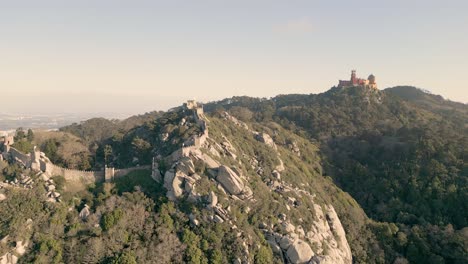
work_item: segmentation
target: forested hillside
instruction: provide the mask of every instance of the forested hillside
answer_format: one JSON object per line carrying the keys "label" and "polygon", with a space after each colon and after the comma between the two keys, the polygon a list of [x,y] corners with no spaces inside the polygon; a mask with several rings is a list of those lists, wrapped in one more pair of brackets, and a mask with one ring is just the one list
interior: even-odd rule
{"label": "forested hillside", "polygon": [[[36,181],[32,190],[0,189],[1,236],[7,242],[0,245],[0,255],[14,248],[23,263],[305,263],[352,263],[368,263],[468,263],[468,177],[468,111],[466,105],[448,101],[412,87],[398,87],[381,91],[360,87],[334,88],[319,95],[283,95],[268,99],[236,97],[203,105],[206,115],[198,116],[186,107],[177,107],[165,113],[155,113],[134,118],[129,122],[94,119],[67,127],[52,134],[22,132],[18,145],[28,149],[38,141],[41,148],[58,163],[64,166],[83,166],[83,160],[75,160],[83,155],[94,167],[111,166],[119,168],[157,163],[157,169],[152,171],[141,170],[110,183],[97,183],[85,191],[69,192],[61,175],[53,175],[57,188],[63,195],[60,203],[49,203],[46,199],[47,192],[38,175],[14,163],[0,162],[0,180],[10,182],[27,175]],[[17,248],[28,240],[25,252],[19,254]],[[196,141],[205,136],[204,142]]]}
{"label": "forested hillside", "polygon": [[466,231],[468,215],[468,165],[467,161],[468,139],[468,105],[450,102],[412,87],[401,87],[379,91],[358,87],[348,88],[333,88],[325,93],[317,95],[282,95],[268,100],[242,97],[228,99],[207,105],[207,110],[216,111],[230,110],[241,118],[251,118],[257,122],[275,121],[288,129],[319,143],[325,170],[343,190],[350,193],[374,220],[396,223],[404,232],[405,236],[398,234],[382,237],[382,242],[387,244],[387,253],[394,251],[404,255],[413,263],[463,263],[466,259]]}

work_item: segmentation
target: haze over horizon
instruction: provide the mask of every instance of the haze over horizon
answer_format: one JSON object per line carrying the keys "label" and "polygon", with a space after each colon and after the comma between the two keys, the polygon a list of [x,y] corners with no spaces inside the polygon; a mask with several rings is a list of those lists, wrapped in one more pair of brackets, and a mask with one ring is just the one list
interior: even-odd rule
{"label": "haze over horizon", "polygon": [[293,93],[320,93],[337,84],[339,79],[349,79],[350,69],[356,69],[358,76],[365,78],[371,73],[375,74],[380,89],[401,85],[410,85],[425,89],[454,101],[468,103],[468,52],[467,1],[393,1],[389,3],[377,3],[373,1],[279,1],[120,1],[92,1],[68,2],[47,0],[40,3],[33,1],[0,2],[0,91],[2,102],[0,112],[19,113],[118,113],[135,114],[174,107],[191,98],[207,101],[242,95],[264,97]]}

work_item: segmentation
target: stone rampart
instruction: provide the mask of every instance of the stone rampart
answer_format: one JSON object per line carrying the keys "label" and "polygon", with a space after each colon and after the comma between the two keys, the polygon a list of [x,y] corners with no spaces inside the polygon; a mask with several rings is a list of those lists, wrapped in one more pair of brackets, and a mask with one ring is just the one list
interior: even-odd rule
{"label": "stone rampart", "polygon": [[143,166],[133,167],[121,169],[115,169],[114,172],[114,179],[122,177],[128,174],[133,171],[140,170],[151,169],[151,165],[145,165]]}
{"label": "stone rampart", "polygon": [[10,147],[9,152],[8,152],[12,160],[18,160],[26,166],[28,167],[30,165],[31,161],[31,157],[29,154],[27,155],[12,147]]}
{"label": "stone rampart", "polygon": [[104,181],[104,171],[86,171],[69,169],[60,167],[55,165],[51,163],[46,163],[46,168],[45,172],[52,176],[60,175],[64,177],[66,181],[73,182],[79,182],[89,184],[91,183],[102,182]]}

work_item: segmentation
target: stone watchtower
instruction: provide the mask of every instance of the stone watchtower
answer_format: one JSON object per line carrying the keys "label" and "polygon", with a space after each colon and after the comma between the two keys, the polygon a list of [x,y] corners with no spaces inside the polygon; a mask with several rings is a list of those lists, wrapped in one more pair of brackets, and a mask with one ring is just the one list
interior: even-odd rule
{"label": "stone watchtower", "polygon": [[357,83],[356,70],[352,70],[351,75],[351,76],[350,80],[352,85],[356,85]]}
{"label": "stone watchtower", "polygon": [[114,179],[115,173],[115,169],[113,167],[109,167],[105,166],[104,173],[104,178],[105,182],[112,182]]}
{"label": "stone watchtower", "polygon": [[3,152],[8,153],[10,149],[10,146],[14,144],[14,137],[12,136],[5,136],[3,139]]}
{"label": "stone watchtower", "polygon": [[41,170],[40,157],[40,152],[39,150],[35,145],[34,148],[31,154],[31,169],[34,171],[39,171]]}

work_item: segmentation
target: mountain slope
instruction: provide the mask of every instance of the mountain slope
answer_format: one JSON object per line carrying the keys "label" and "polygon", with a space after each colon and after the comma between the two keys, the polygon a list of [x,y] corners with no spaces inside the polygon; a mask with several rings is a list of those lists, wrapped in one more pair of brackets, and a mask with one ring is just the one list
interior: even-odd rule
{"label": "mountain slope", "polygon": [[[444,259],[449,262],[457,263],[466,257],[467,252],[463,250],[457,253],[439,250],[446,241],[455,239],[458,235],[441,236],[446,225],[453,225],[460,230],[467,226],[467,159],[468,139],[466,106],[456,103],[457,113],[453,115],[445,111],[441,112],[439,107],[431,107],[433,100],[428,103],[416,103],[387,92],[357,87],[343,89],[334,88],[320,95],[285,95],[266,100],[237,97],[210,104],[206,108],[215,111],[245,108],[253,112],[257,122],[275,121],[287,129],[303,135],[313,141],[319,143],[325,173],[331,176],[340,187],[351,194],[372,218],[379,221],[394,222],[403,230],[411,230],[404,233],[411,239],[402,244],[398,237],[386,236],[380,240],[389,244],[386,249],[387,261],[395,257],[388,257],[393,250],[408,257],[410,261],[417,263],[426,262],[434,257]],[[431,238],[424,236],[437,229]],[[420,231],[413,231],[412,227],[418,227]]]}
{"label": "mountain slope", "polygon": [[[40,179],[32,173],[14,164],[0,164],[4,177],[10,181],[29,173],[35,182],[34,189],[22,198],[17,189],[8,187],[0,192],[6,198],[0,202],[1,235],[10,234],[0,248],[0,257],[18,255],[23,262],[112,263],[307,263],[386,263],[466,263],[468,259],[467,214],[467,115],[463,105],[449,105],[458,109],[454,115],[439,109],[444,102],[425,102],[424,96],[416,100],[390,92],[356,87],[347,89],[335,88],[319,95],[284,95],[269,99],[237,97],[205,105],[206,114],[192,102],[127,129],[121,129],[110,137],[114,127],[97,132],[97,162],[116,167],[153,164],[153,171],[138,171],[113,183],[98,184],[78,193],[67,192],[67,183],[60,191],[63,195],[61,203],[51,204],[46,202],[46,191]],[[84,136],[94,134],[85,126],[76,128]],[[18,233],[26,224],[31,232]],[[10,208],[17,208],[18,214],[9,215]],[[17,245],[26,245],[19,255]],[[64,182],[57,176],[56,182]]]}

